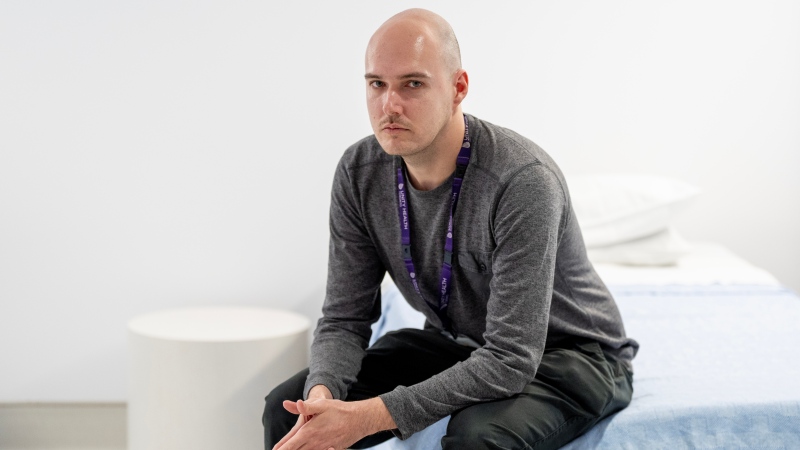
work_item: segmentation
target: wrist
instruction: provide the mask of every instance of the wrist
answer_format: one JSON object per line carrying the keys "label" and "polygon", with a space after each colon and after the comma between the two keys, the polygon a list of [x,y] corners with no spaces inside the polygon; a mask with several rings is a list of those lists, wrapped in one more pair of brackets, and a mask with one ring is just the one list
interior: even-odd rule
{"label": "wrist", "polygon": [[319,384],[312,387],[309,391],[307,399],[317,398],[334,399],[331,392],[325,385]]}
{"label": "wrist", "polygon": [[397,427],[383,400],[379,396],[363,401],[367,419],[365,423],[369,435],[382,431],[395,429]]}

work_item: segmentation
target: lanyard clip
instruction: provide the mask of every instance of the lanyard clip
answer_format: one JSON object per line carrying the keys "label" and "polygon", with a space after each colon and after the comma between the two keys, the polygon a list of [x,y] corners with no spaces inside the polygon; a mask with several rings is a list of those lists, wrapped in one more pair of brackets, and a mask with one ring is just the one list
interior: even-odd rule
{"label": "lanyard clip", "polygon": [[456,340],[458,336],[458,332],[457,329],[450,318],[446,314],[445,312],[441,311],[437,311],[437,315],[438,315],[446,331],[450,333],[454,340]]}
{"label": "lanyard clip", "polygon": [[450,332],[454,340],[457,340],[458,337],[458,333],[454,326],[451,325],[449,329]]}

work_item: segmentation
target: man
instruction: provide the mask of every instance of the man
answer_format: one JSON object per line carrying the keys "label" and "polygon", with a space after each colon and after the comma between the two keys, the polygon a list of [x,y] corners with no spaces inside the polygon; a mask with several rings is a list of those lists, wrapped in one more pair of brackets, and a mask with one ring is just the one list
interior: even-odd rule
{"label": "man", "polygon": [[[491,449],[558,448],[629,403],[632,391],[631,361],[639,345],[626,337],[616,304],[589,262],[562,173],[545,151],[518,134],[462,113],[461,105],[470,85],[453,31],[444,19],[428,11],[413,9],[390,18],[372,36],[365,55],[367,104],[374,133],[346,150],[337,169],[332,190],[328,281],[323,313],[315,333],[310,367],[276,388],[268,397],[263,419],[266,447],[284,450],[366,448],[395,435],[402,439],[451,414],[443,449]],[[387,270],[409,303],[427,316],[425,330],[403,330],[385,335],[366,351],[371,325],[380,315],[380,283]]]}

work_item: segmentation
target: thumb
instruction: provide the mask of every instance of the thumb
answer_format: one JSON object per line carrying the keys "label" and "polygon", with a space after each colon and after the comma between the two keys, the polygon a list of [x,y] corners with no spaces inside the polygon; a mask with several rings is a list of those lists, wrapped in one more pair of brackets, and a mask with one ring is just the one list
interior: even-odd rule
{"label": "thumb", "polygon": [[304,401],[300,399],[297,403],[297,408],[300,414],[307,416],[312,416],[318,414],[322,412],[326,409],[324,405],[325,405],[326,401],[325,399],[311,399]]}
{"label": "thumb", "polygon": [[297,402],[286,400],[284,401],[283,402],[283,407],[289,412],[293,414],[301,414],[298,407],[299,403],[299,402],[303,401],[301,400]]}

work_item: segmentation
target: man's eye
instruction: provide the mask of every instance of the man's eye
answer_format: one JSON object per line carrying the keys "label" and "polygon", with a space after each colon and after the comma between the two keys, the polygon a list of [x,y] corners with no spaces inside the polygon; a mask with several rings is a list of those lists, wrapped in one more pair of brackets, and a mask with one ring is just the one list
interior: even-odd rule
{"label": "man's eye", "polygon": [[384,85],[382,81],[375,80],[370,83],[370,86],[377,88],[383,87],[383,85]]}
{"label": "man's eye", "polygon": [[416,81],[410,81],[408,84],[409,86],[413,88],[417,88],[422,86],[422,82]]}

